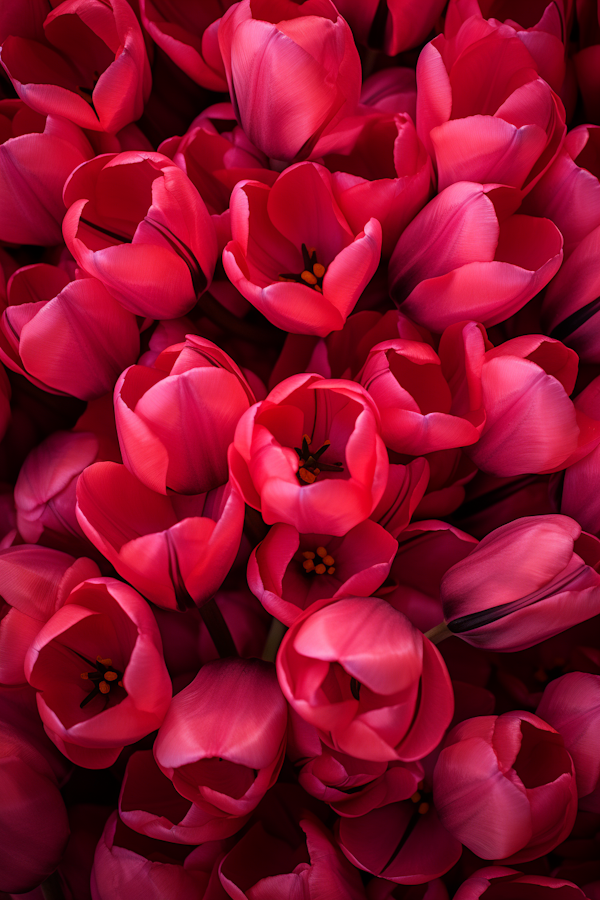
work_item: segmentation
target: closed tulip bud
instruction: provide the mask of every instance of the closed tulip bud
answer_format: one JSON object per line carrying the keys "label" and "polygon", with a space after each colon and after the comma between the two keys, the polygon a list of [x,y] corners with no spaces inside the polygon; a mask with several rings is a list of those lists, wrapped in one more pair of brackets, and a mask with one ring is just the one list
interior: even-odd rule
{"label": "closed tulip bud", "polygon": [[509,864],[528,861],[548,853],[570,834],[577,812],[577,792],[573,762],[560,735],[549,725],[531,713],[518,711],[496,716],[482,716],[461,722],[448,735],[435,767],[433,783],[434,799],[441,822],[450,833],[481,858],[500,860]]}
{"label": "closed tulip bud", "polygon": [[518,519],[496,529],[484,538],[467,557],[448,570],[441,581],[440,592],[445,618],[450,630],[468,643],[491,650],[516,651],[530,647],[600,613],[600,576],[596,570],[600,542],[590,536],[578,542],[582,529],[572,518],[556,515],[542,515]]}

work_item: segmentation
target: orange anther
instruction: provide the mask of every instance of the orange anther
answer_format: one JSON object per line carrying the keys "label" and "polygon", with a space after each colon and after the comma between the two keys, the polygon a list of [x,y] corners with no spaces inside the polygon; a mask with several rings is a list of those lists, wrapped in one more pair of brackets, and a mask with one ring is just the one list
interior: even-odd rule
{"label": "orange anther", "polygon": [[315,568],[313,563],[312,560],[305,560],[303,564],[303,567],[307,573],[311,571]]}
{"label": "orange anther", "polygon": [[309,270],[304,270],[301,274],[301,279],[305,282],[310,285],[317,285],[317,277],[313,273],[308,271]]}
{"label": "orange anther", "polygon": [[307,434],[303,434],[303,439],[310,447],[311,441],[311,437]]}
{"label": "orange anther", "polygon": [[418,803],[421,799],[421,794],[417,791],[410,798],[413,803]]}
{"label": "orange anther", "polygon": [[82,679],[87,680],[88,678],[88,673],[86,672],[82,672],[80,676],[81,678]]}
{"label": "orange anther", "polygon": [[105,681],[101,681],[98,686],[101,693],[105,694],[109,693],[110,689],[110,685]]}
{"label": "orange anther", "polygon": [[325,273],[325,267],[320,263],[315,263],[312,268],[313,273],[318,278],[322,277]]}
{"label": "orange anther", "polygon": [[321,563],[315,567],[315,573],[321,575],[325,573],[326,569],[326,567]]}
{"label": "orange anther", "polygon": [[327,573],[332,576],[335,572],[335,567],[332,566],[327,569]]}
{"label": "orange anther", "polygon": [[113,681],[117,680],[118,676],[117,672],[113,671],[108,671],[110,672],[106,672],[104,677],[106,681],[110,682]]}
{"label": "orange anther", "polygon": [[327,554],[323,559],[323,563],[328,566],[332,566],[335,562],[334,558],[329,554]]}
{"label": "orange anther", "polygon": [[304,558],[308,560],[313,560],[315,557],[315,553],[311,551],[304,551],[303,554]]}
{"label": "orange anther", "polygon": [[429,804],[425,802],[420,804],[418,808],[418,812],[421,816],[422,815],[426,814],[429,810]]}
{"label": "orange anther", "polygon": [[316,476],[311,472],[307,468],[301,467],[298,471],[298,475],[304,482],[308,484],[312,484],[316,480]]}
{"label": "orange anther", "polygon": [[316,552],[319,557],[323,558],[327,556],[327,551],[325,547],[321,546],[320,546],[316,548]]}

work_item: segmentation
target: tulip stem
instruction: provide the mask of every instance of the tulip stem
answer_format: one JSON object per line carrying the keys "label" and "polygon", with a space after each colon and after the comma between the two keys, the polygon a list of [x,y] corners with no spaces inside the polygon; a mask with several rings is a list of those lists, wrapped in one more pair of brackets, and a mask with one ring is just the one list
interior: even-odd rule
{"label": "tulip stem", "polygon": [[276,657],[279,646],[287,629],[285,625],[277,619],[273,617],[262,655],[262,660],[270,662],[274,662]]}
{"label": "tulip stem", "polygon": [[427,632],[423,635],[430,640],[434,644],[438,644],[447,638],[452,637],[452,633],[449,629],[446,622],[444,621]]}
{"label": "tulip stem", "polygon": [[238,653],[230,631],[220,609],[219,608],[214,597],[199,608],[200,615],[206,627],[218,653],[220,658],[234,657],[238,657]]}

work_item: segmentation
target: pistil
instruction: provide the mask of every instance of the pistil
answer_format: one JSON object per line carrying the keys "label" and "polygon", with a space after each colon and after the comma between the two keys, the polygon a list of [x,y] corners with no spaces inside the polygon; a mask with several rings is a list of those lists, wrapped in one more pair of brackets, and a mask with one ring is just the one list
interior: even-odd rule
{"label": "pistil", "polygon": [[322,294],[323,279],[327,268],[321,263],[318,262],[316,248],[308,248],[303,243],[301,247],[303,257],[304,269],[299,273],[283,273],[279,275],[279,281],[298,283],[307,286]]}
{"label": "pistil", "polygon": [[342,464],[337,462],[328,464],[320,462],[320,459],[330,445],[330,441],[326,440],[320,448],[314,452],[310,450],[311,438],[306,434],[303,436],[301,448],[294,448],[299,458],[299,466],[296,474],[300,481],[305,484],[312,484],[322,471],[339,472],[343,472],[343,468]]}

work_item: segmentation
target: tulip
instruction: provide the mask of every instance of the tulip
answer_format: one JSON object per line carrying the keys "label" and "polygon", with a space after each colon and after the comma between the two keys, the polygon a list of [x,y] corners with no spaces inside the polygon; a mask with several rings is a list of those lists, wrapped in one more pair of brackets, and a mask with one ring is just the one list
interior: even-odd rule
{"label": "tulip", "polygon": [[491,897],[496,896],[498,891],[515,892],[523,890],[531,900],[550,900],[558,894],[565,900],[586,900],[586,894],[573,883],[555,878],[532,874],[524,874],[514,869],[500,866],[491,866],[480,869],[471,875],[460,887],[455,895],[455,900],[485,900],[486,896]]}
{"label": "tulip", "polygon": [[[561,473],[553,479],[558,488],[560,484],[559,499],[560,512],[577,520],[585,530],[594,534],[600,531],[600,510],[599,505],[600,495],[597,488],[600,478],[600,448],[596,445],[592,450],[566,468],[564,474]],[[600,378],[596,377],[588,385],[574,400],[575,410],[597,421],[600,421]]]}
{"label": "tulip", "polygon": [[278,685],[274,665],[258,660],[222,659],[204,665],[194,680],[175,697],[154,743],[154,756],[161,771],[171,779],[176,790],[199,808],[197,818],[207,822],[205,841],[227,836],[239,829],[267,791],[276,781],[284,758],[287,726],[287,707]]}
{"label": "tulip", "polygon": [[22,374],[39,387],[53,393],[63,393],[85,400],[95,399],[111,391],[122,369],[136,360],[139,354],[139,332],[135,316],[122,308],[97,279],[84,277],[71,282],[63,269],[45,264],[38,264],[20,269],[10,278],[8,285],[8,303],[0,322],[0,358],[9,368]]}
{"label": "tulip", "polygon": [[38,113],[64,116],[81,127],[95,131],[105,131],[113,134],[140,117],[151,89],[151,75],[142,32],[134,12],[129,4],[123,0],[66,0],[48,13],[42,25],[43,31],[35,41],[30,35],[10,34],[2,42],[1,61],[19,96]]}
{"label": "tulip", "polygon": [[378,416],[373,403],[364,389],[352,382],[339,379],[324,380],[315,374],[293,376],[281,383],[261,402],[254,405],[240,418],[229,454],[231,477],[246,502],[259,511],[267,524],[282,522],[293,525],[302,533],[319,533],[342,536],[370,515],[383,494],[388,470],[387,455],[379,434]]}
{"label": "tulip", "polygon": [[15,487],[15,501],[18,531],[26,542],[37,543],[42,539],[63,550],[83,550],[87,543],[76,518],[75,509],[75,499],[77,480],[81,472],[98,458],[99,441],[92,432],[59,432],[53,434],[31,451],[23,463]]}
{"label": "tulip", "polygon": [[45,117],[33,111],[22,100],[1,100],[0,105],[0,125],[2,134],[0,146],[0,240],[12,243],[38,244],[51,247],[62,241],[61,223],[65,210],[62,195],[64,182],[74,168],[93,156],[93,150],[83,133],[76,125],[60,117]]}
{"label": "tulip", "polygon": [[21,684],[26,680],[23,668],[24,658],[30,645],[46,621],[60,608],[73,588],[83,580],[99,576],[100,571],[94,562],[84,557],[77,559],[59,551],[34,545],[23,544],[0,551],[0,593],[2,597],[2,611],[0,615],[0,681],[4,684]]}
{"label": "tulip", "polygon": [[[253,145],[236,121],[232,106],[228,103],[220,103],[206,109],[193,121],[183,137],[174,137],[166,140],[160,146],[159,151],[170,157],[185,172],[198,190],[211,214],[223,214],[229,207],[231,192],[237,182],[246,179],[259,180],[272,187],[279,174],[270,169],[268,157]],[[230,130],[224,130],[226,123],[230,126]]]}
{"label": "tulip", "polygon": [[339,819],[337,831],[337,838],[344,853],[351,862],[363,870],[382,877],[389,882],[401,884],[423,884],[444,874],[456,864],[462,852],[461,842],[446,830],[442,824],[431,798],[431,789],[424,791],[422,783],[409,800],[386,804],[360,817]]}
{"label": "tulip", "polygon": [[549,852],[568,836],[575,820],[577,809],[577,793],[573,763],[561,736],[549,725],[531,713],[519,711],[496,716],[484,716],[466,720],[455,727],[448,735],[435,767],[433,783],[434,799],[441,822],[450,833],[483,859],[496,859],[508,864],[529,861]]}
{"label": "tulip", "polygon": [[119,574],[151,601],[164,608],[183,610],[195,603],[200,606],[211,598],[229,571],[239,548],[244,514],[243,503],[238,493],[229,483],[208,493],[187,497],[174,494],[163,496],[149,489],[119,464],[108,462],[88,467],[79,479],[77,489],[77,515],[80,526],[88,538],[112,564]]}
{"label": "tulip", "polygon": [[405,617],[385,601],[378,598],[345,597],[335,600],[324,600],[314,604],[297,618],[284,637],[277,658],[278,678],[285,697],[301,718],[318,729],[320,738],[331,748],[361,759],[376,762],[396,760],[410,761],[422,758],[438,744],[453,714],[453,699],[449,677],[438,651]]}
{"label": "tulip", "polygon": [[522,518],[496,529],[484,538],[467,557],[450,568],[442,578],[440,592],[445,616],[449,629],[468,643],[493,650],[516,651],[530,647],[598,614],[600,610],[600,576],[595,569],[600,543],[595,539],[579,540],[582,528],[572,519],[557,514]]}
{"label": "tulip", "polygon": [[389,258],[402,232],[431,196],[433,187],[433,171],[430,158],[417,135],[414,124],[408,114],[383,113],[367,117],[358,139],[350,154],[328,157],[324,160],[333,173],[333,187],[335,198],[354,233],[362,231],[371,217],[378,218],[382,227],[382,255],[385,260]]}
{"label": "tulip", "polygon": [[171,780],[159,768],[150,749],[134,753],[129,759],[123,780],[119,800],[119,815],[122,822],[132,830],[155,840],[187,845],[200,844],[230,836],[244,825],[248,817],[222,814],[210,803],[197,804],[190,801],[177,792]]}
{"label": "tulip", "polygon": [[277,160],[295,161],[315,154],[320,157],[319,140],[328,137],[340,121],[354,112],[359,99],[361,75],[360,62],[351,30],[330,0],[308,0],[301,5],[291,6],[283,0],[242,0],[227,11],[221,20],[218,37],[230,93],[239,124],[255,146]]}
{"label": "tulip", "polygon": [[223,251],[223,264],[228,277],[244,297],[278,327],[295,333],[325,336],[331,331],[340,329],[376,270],[381,254],[381,227],[377,219],[371,218],[357,232],[351,228],[335,201],[331,174],[321,166],[307,162],[290,167],[281,174],[272,188],[258,181],[243,181],[237,184],[231,195],[231,240]]}
{"label": "tulip", "polygon": [[281,523],[273,526],[266,537],[252,553],[248,565],[248,584],[268,612],[286,625],[291,625],[301,612],[317,600],[347,595],[368,596],[382,584],[388,574],[398,546],[390,534],[374,522],[368,520],[356,526],[341,538],[327,535],[300,534],[293,526]]}
{"label": "tulip", "polygon": [[503,184],[512,187],[519,196],[531,189],[557,155],[566,132],[564,108],[559,98],[538,73],[534,58],[512,28],[482,19],[478,9],[478,15],[468,17],[454,34],[439,35],[422,50],[417,65],[417,126],[419,135],[437,165],[439,190],[460,181]]}
{"label": "tulip", "polygon": [[[598,166],[596,161],[598,143],[600,139],[600,127],[591,125],[582,125],[573,129],[567,134],[559,155],[527,197],[524,206],[524,211],[537,216],[547,217],[555,223],[564,236],[566,260],[587,235],[600,225],[600,187]],[[549,305],[554,314],[564,311],[565,299],[563,295],[563,309],[553,311],[554,304]]]}
{"label": "tulip", "polygon": [[164,662],[159,632],[152,611],[144,599],[130,587],[112,578],[92,578],[83,582],[73,589],[63,604],[38,632],[25,657],[25,672],[28,682],[38,690],[38,708],[48,735],[69,760],[88,768],[105,768],[114,762],[125,745],[134,743],[159,727],[170,704],[172,687]]}
{"label": "tulip", "polygon": [[[260,821],[251,828],[222,860],[219,871],[221,882],[228,895],[236,900],[269,900],[273,897],[298,896],[311,900],[327,900],[332,897],[342,897],[346,900],[365,900],[365,893],[358,873],[345,859],[336,845],[331,834],[317,818],[309,812],[302,811],[300,822],[285,822],[284,831],[281,822],[264,824]],[[273,859],[277,859],[277,866],[274,871]]]}
{"label": "tulip", "polygon": [[63,233],[68,247],[79,265],[90,275],[99,279],[124,308],[137,315],[166,319],[175,318],[188,312],[211,281],[217,256],[217,247],[214,227],[204,203],[187,176],[164,155],[146,151],[128,152],[102,155],[78,167],[65,184],[64,201],[69,208],[63,222]]}
{"label": "tulip", "polygon": [[222,842],[210,842],[194,848],[141,837],[122,823],[115,811],[108,819],[96,850],[91,876],[91,900],[131,900],[133,880],[136,890],[141,890],[146,900],[226,900],[218,879],[218,865],[226,848]]}
{"label": "tulip", "polygon": [[217,35],[220,17],[224,11],[232,5],[233,0],[210,0],[201,4],[181,5],[171,1],[141,0],[140,5],[141,16],[144,27],[159,47],[195,82],[210,90],[219,92],[227,90],[227,83],[218,44]]}
{"label": "tulip", "polygon": [[0,809],[0,891],[21,894],[32,890],[50,875],[61,860],[69,832],[67,813],[59,789],[69,773],[71,767],[46,736],[37,713],[34,693],[29,686],[21,688],[0,689],[0,715],[2,722],[0,741],[0,788],[3,800]]}
{"label": "tulip", "polygon": [[575,767],[578,793],[581,799],[580,808],[600,813],[600,763],[597,752],[598,741],[600,736],[600,675],[581,672],[571,672],[551,682],[545,689],[536,713],[560,733],[571,756]]}
{"label": "tulip", "polygon": [[562,259],[562,237],[553,222],[520,214],[507,216],[502,210],[505,195],[497,185],[484,185],[460,181],[442,190],[413,220],[401,235],[390,260],[389,279],[391,296],[402,311],[419,324],[439,333],[450,325],[473,318],[487,326],[503,321],[520,309],[546,285],[559,269]]}
{"label": "tulip", "polygon": [[139,365],[126,369],[118,380],[115,390],[115,416],[123,460],[128,469],[146,486],[165,495],[168,488],[179,493],[203,493],[228,481],[227,449],[234,436],[235,428],[240,417],[255,400],[254,394],[239,368],[229,356],[208,340],[190,334],[184,343],[169,347],[158,356],[151,367]]}
{"label": "tulip", "polygon": [[430,472],[429,464],[425,458],[421,457],[408,462],[406,466],[398,464],[390,464],[388,471],[388,480],[381,499],[371,515],[371,519],[378,523],[395,538],[407,527],[427,488]]}
{"label": "tulip", "polygon": [[577,373],[577,355],[559,341],[540,335],[527,334],[508,341],[486,352],[481,372],[482,403],[486,414],[486,420],[478,442],[465,450],[473,462],[485,472],[504,477],[533,473],[551,472],[568,466],[591,451],[597,444],[600,437],[598,422],[590,418],[569,399]]}

